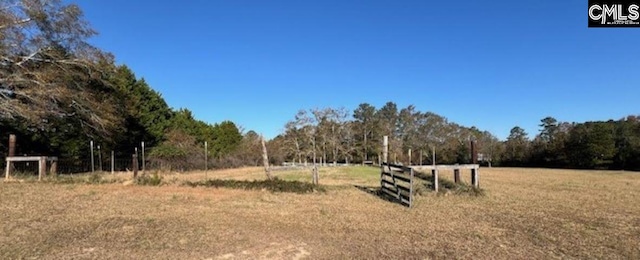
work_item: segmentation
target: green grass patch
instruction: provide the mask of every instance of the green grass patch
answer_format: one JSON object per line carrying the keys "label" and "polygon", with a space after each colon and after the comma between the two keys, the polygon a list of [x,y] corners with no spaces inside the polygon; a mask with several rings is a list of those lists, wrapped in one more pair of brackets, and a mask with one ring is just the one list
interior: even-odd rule
{"label": "green grass patch", "polygon": [[316,192],[326,192],[326,189],[322,185],[317,186],[310,183],[298,181],[289,181],[276,178],[272,180],[255,180],[251,181],[235,180],[209,179],[209,180],[194,182],[184,182],[184,185],[195,187],[202,186],[206,187],[221,188],[243,189],[248,190],[260,190],[264,189],[273,192],[307,193]]}

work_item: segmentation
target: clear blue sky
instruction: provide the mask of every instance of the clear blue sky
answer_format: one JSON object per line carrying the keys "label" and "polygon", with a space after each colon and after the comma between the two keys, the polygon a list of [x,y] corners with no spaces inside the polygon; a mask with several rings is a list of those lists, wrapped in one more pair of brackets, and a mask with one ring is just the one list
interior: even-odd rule
{"label": "clear blue sky", "polygon": [[85,17],[100,34],[90,41],[99,47],[115,54],[118,63],[127,65],[162,95],[171,107],[191,109],[197,118],[210,123],[231,120],[249,130],[255,130],[270,138],[280,133],[284,125],[300,109],[343,106],[352,110],[363,101],[379,107],[389,100],[401,107],[413,104],[420,110],[438,113],[457,123],[490,131],[504,140],[513,126],[521,126],[532,136],[538,133],[539,120],[551,115],[561,121],[578,122],[593,120],[618,119],[626,115],[640,113],[640,29],[625,28],[619,29],[587,28],[587,0],[546,1],[346,1],[245,1],[241,0],[209,1],[82,0],[77,2],[85,12]]}

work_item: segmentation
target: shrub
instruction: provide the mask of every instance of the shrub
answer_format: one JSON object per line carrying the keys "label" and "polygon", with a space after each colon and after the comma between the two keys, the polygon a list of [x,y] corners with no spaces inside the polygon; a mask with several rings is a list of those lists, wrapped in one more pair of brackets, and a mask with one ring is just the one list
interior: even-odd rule
{"label": "shrub", "polygon": [[152,175],[144,175],[140,176],[135,179],[135,183],[138,185],[155,186],[160,186],[162,183],[163,178],[164,177],[160,176],[157,172]]}

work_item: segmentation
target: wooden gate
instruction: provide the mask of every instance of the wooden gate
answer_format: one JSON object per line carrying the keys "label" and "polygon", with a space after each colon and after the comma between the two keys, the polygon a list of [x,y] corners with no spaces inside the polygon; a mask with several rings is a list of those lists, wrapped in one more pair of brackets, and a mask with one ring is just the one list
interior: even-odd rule
{"label": "wooden gate", "polygon": [[413,185],[414,173],[412,168],[400,165],[396,165],[387,163],[383,163],[381,168],[381,192],[393,198],[399,203],[408,207],[412,207],[413,199]]}

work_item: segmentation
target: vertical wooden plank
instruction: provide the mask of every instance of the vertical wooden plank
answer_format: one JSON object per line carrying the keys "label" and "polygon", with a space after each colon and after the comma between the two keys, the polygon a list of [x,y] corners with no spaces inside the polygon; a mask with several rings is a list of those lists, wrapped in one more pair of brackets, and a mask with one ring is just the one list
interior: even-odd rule
{"label": "vertical wooden plank", "polygon": [[439,181],[438,180],[438,171],[437,169],[433,169],[432,171],[433,179],[433,188],[435,192],[438,192]]}
{"label": "vertical wooden plank", "polygon": [[137,178],[138,172],[138,162],[137,153],[136,153],[132,155],[132,159],[133,177],[136,178]]}
{"label": "vertical wooden plank", "polygon": [[454,181],[456,184],[460,183],[460,169],[454,169]]}
{"label": "vertical wooden plank", "polygon": [[384,171],[384,166],[381,162],[380,167],[381,172],[380,175],[380,188],[381,190],[384,186],[382,185],[384,185],[383,181]]}
{"label": "vertical wooden plank", "polygon": [[413,202],[413,189],[414,171],[412,167],[410,170],[410,187],[409,202],[409,206],[411,209]]}
{"label": "vertical wooden plank", "polygon": [[412,165],[412,149],[409,149],[408,152],[408,158],[409,156],[408,160],[408,164],[409,166]]}
{"label": "vertical wooden plank", "polygon": [[421,150],[420,149],[419,165],[422,165],[423,155],[423,151]]}

